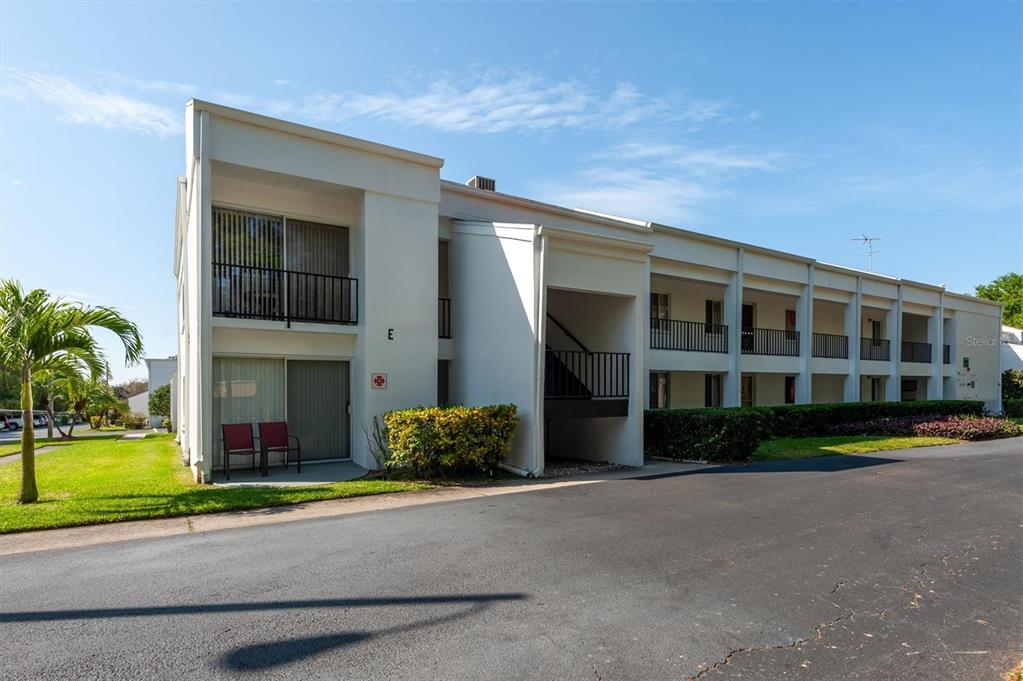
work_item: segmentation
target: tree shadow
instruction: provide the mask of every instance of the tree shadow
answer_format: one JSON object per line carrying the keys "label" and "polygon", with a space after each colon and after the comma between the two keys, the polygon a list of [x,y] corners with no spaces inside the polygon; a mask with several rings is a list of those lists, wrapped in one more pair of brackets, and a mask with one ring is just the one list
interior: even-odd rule
{"label": "tree shadow", "polygon": [[299,660],[371,640],[467,618],[486,610],[489,606],[489,602],[477,602],[471,606],[453,613],[405,623],[372,631],[350,631],[318,636],[296,637],[270,642],[241,646],[221,656],[220,666],[233,672],[261,672],[276,667],[287,665]]}
{"label": "tree shadow", "polygon": [[903,460],[863,455],[835,455],[810,458],[717,466],[684,471],[655,474],[633,478],[637,480],[655,480],[665,478],[692,475],[712,475],[742,473],[777,473],[800,472],[839,472],[901,462]]}

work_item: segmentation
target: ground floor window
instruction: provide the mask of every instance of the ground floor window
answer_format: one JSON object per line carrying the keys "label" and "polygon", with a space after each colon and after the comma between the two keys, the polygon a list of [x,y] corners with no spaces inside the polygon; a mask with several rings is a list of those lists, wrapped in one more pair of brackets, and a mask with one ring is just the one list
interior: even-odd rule
{"label": "ground floor window", "polygon": [[755,386],[754,377],[751,375],[743,375],[741,378],[740,405],[744,407],[749,407],[754,406],[754,392]]}
{"label": "ground floor window", "polygon": [[796,391],[795,376],[785,376],[784,389],[785,393],[784,398],[785,404],[794,404],[796,401]]}
{"label": "ground floor window", "polygon": [[437,393],[437,406],[444,406],[450,404],[450,360],[438,360]]}
{"label": "ground floor window", "polygon": [[875,402],[883,400],[882,383],[881,378],[877,377],[870,377],[870,400]]}
{"label": "ground floor window", "polygon": [[667,372],[650,372],[650,391],[649,400],[650,408],[655,409],[664,409],[670,407],[670,374]]}
{"label": "ground floor window", "polygon": [[721,389],[721,374],[705,374],[704,381],[705,392],[704,407],[720,407],[722,404]]}
{"label": "ground floor window", "polygon": [[914,401],[917,399],[918,383],[918,379],[901,379],[901,401]]}

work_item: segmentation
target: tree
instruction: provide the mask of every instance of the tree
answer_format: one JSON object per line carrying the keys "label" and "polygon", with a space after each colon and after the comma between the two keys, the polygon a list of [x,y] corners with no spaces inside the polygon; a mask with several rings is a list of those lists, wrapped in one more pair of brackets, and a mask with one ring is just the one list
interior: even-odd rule
{"label": "tree", "polygon": [[136,378],[113,386],[113,390],[121,399],[126,400],[131,397],[138,395],[148,390],[148,380],[143,378]]}
{"label": "tree", "polygon": [[[144,350],[138,328],[114,309],[103,306],[92,307],[52,297],[45,289],[36,289],[26,292],[17,280],[0,280],[0,365],[18,373],[20,385],[20,405],[25,425],[31,424],[33,413],[33,374],[47,371],[66,376],[84,369],[94,378],[109,375],[108,367],[104,356],[91,332],[92,327],[104,328],[114,333],[123,344],[127,364],[136,364],[141,358]],[[39,499],[35,476],[34,431],[30,426],[22,429],[21,442],[21,459],[22,473],[19,503],[31,503]]]}
{"label": "tree", "polygon": [[72,417],[68,432],[66,434],[59,428],[62,437],[69,439],[73,436],[73,432],[76,421],[82,418],[86,413],[103,415],[121,408],[122,403],[115,391],[103,379],[77,373],[72,373],[58,377],[54,384],[54,390],[69,402]]}
{"label": "tree", "polygon": [[976,296],[1003,303],[1002,324],[1018,328],[1023,328],[1023,274],[1012,272],[996,277],[990,284],[984,284],[976,286]]}
{"label": "tree", "polygon": [[166,417],[170,417],[170,385],[167,384],[150,391],[148,399],[148,407],[150,415]]}

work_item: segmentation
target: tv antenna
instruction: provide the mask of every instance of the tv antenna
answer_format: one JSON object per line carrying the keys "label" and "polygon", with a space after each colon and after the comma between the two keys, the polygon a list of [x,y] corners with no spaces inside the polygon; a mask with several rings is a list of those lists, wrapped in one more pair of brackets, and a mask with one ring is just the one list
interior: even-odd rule
{"label": "tv antenna", "polygon": [[882,252],[874,249],[874,242],[879,240],[882,238],[867,236],[865,233],[858,237],[853,238],[850,240],[862,243],[867,251],[863,254],[868,258],[868,270],[873,272],[873,260],[874,256]]}

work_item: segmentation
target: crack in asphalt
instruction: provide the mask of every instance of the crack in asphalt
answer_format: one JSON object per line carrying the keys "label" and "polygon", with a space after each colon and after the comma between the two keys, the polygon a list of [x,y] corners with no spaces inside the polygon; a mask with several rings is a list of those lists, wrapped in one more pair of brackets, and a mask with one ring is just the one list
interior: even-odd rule
{"label": "crack in asphalt", "polygon": [[846,619],[853,617],[854,612],[849,612],[832,620],[815,625],[813,635],[787,644],[767,645],[751,648],[740,648],[732,650],[720,660],[701,670],[697,674],[687,677],[686,681],[696,681],[719,668],[729,664],[734,656],[739,655],[797,648],[808,643],[819,640],[823,637],[824,630]]}
{"label": "crack in asphalt", "polygon": [[[843,615],[815,626],[813,635],[787,644],[773,645],[764,645],[756,647],[743,647],[730,650],[725,656],[694,674],[686,677],[686,681],[696,681],[713,672],[731,663],[734,657],[740,655],[792,649],[821,639],[826,629],[846,619],[854,619],[856,612],[850,611]],[[928,568],[935,561],[929,560],[919,564],[909,584],[904,583],[898,586],[901,593],[913,593],[912,600],[904,607],[917,609],[927,596],[936,601],[941,599],[941,595],[933,588],[937,583],[939,578],[931,575]],[[962,568],[950,564],[950,559],[958,559],[964,557],[976,549],[972,544],[958,551],[945,553],[940,559],[943,569],[940,578],[951,580],[962,575]],[[893,609],[883,608],[871,615],[884,622]],[[831,595],[850,584],[850,580],[839,580],[827,595]],[[937,642],[947,651],[947,645],[937,636]],[[831,603],[836,607],[841,607],[836,603]]]}

